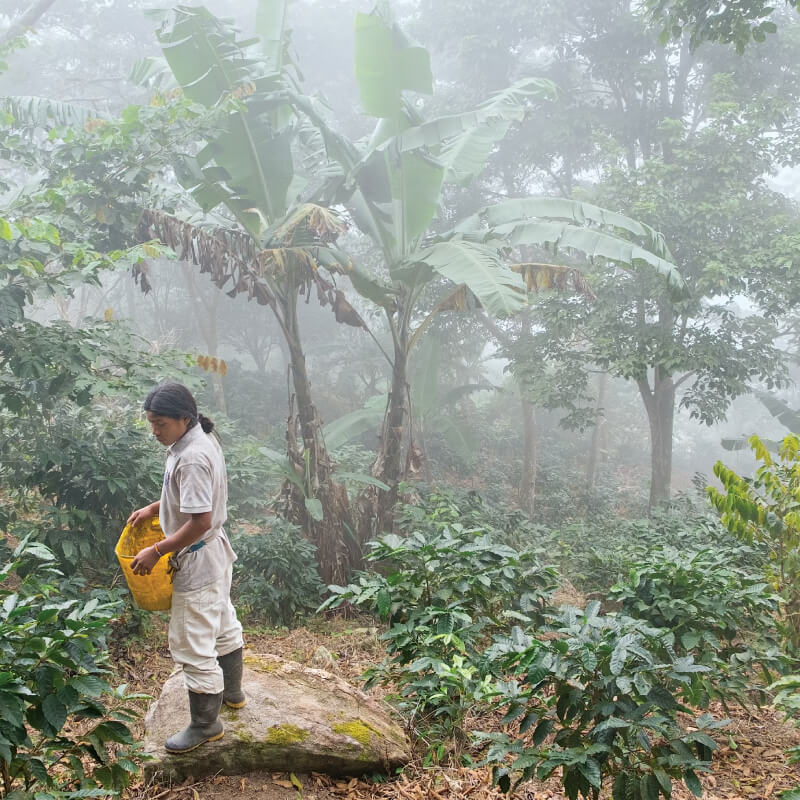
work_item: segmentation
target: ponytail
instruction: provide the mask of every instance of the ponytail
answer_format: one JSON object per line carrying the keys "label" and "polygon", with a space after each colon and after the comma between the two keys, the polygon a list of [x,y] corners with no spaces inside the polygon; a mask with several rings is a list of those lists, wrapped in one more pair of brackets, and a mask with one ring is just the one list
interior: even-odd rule
{"label": "ponytail", "polygon": [[197,419],[202,429],[205,433],[209,434],[214,430],[215,426],[213,422],[209,418],[202,414],[198,414]]}

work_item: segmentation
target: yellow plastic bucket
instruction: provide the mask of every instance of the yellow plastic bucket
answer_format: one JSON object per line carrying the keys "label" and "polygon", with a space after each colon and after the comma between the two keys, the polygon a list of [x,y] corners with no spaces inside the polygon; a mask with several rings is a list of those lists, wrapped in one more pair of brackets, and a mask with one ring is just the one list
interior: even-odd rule
{"label": "yellow plastic bucket", "polygon": [[168,610],[171,606],[172,590],[172,581],[167,571],[169,558],[163,557],[157,562],[150,575],[135,575],[131,567],[134,556],[142,549],[160,541],[165,538],[160,526],[159,517],[152,517],[133,526],[126,525],[122,532],[115,548],[115,552],[135,603],[142,609],[152,611]]}

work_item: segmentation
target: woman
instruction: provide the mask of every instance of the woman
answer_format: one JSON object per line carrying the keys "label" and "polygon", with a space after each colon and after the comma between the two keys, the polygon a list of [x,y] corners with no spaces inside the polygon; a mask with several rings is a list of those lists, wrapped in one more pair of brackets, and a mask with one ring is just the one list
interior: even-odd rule
{"label": "woman", "polygon": [[146,398],[144,408],[155,438],[168,449],[161,499],[133,512],[127,522],[132,525],[158,514],[166,539],[137,553],[132,563],[134,574],[149,574],[161,557],[169,557],[173,572],[173,593],[169,629],[169,648],[174,661],[183,669],[185,687],[188,691],[191,721],[188,727],[166,740],[168,752],[186,752],[223,736],[224,728],[218,716],[223,700],[229,707],[242,708],[246,701],[241,688],[242,666],[242,629],[230,599],[232,564],[237,558],[222,527],[227,517],[227,477],[224,457],[216,436],[209,436],[215,425],[199,413],[191,392],[183,384],[168,382],[155,387]]}

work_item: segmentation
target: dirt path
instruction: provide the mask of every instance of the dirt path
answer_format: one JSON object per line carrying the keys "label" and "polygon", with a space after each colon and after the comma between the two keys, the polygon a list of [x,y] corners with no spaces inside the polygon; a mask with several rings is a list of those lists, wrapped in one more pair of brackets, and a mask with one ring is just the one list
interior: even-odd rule
{"label": "dirt path", "polygon": [[[491,786],[490,773],[487,769],[447,768],[423,769],[420,764],[412,764],[397,779],[383,783],[357,779],[334,779],[320,775],[292,775],[288,773],[253,773],[239,777],[220,776],[171,788],[134,784],[125,795],[126,800],[333,800],[498,800],[505,796]],[[770,708],[749,713],[733,709],[730,724],[718,738],[721,747],[715,754],[712,773],[701,777],[705,800],[768,800],[800,784],[800,765],[787,765],[784,749],[800,745],[800,731],[788,725]],[[247,647],[257,652],[270,652],[300,663],[311,664],[322,646],[335,657],[335,672],[356,685],[363,670],[381,659],[383,654],[376,630],[363,621],[335,619],[329,622],[317,621],[310,627],[272,633],[247,631]],[[146,640],[132,641],[126,649],[119,649],[113,654],[119,680],[128,681],[130,689],[156,696],[173,667],[166,646],[165,625],[159,620]],[[566,800],[556,779],[544,783],[532,782],[520,787],[513,797],[517,800]],[[675,786],[673,800],[688,800],[693,796],[682,786]],[[719,707],[710,709],[717,717],[727,716]],[[300,792],[292,782],[293,778],[303,786]],[[610,798],[610,791],[600,796]]]}

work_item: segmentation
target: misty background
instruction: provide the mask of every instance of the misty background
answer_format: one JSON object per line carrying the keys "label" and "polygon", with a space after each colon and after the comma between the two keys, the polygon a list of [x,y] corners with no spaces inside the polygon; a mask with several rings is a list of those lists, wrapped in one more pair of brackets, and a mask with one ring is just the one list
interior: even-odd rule
{"label": "misty background", "polygon": [[[497,146],[487,168],[471,186],[450,189],[439,212],[445,220],[505,196],[542,195],[588,199],[651,224],[686,259],[692,247],[691,219],[707,233],[719,218],[704,219],[708,204],[721,203],[718,184],[727,182],[746,202],[731,204],[731,229],[696,245],[700,260],[724,262],[732,252],[745,263],[763,257],[769,238],[787,231],[772,228],[770,190],[786,200],[782,214],[797,216],[800,197],[796,64],[800,61],[800,25],[790,13],[780,17],[779,32],[741,56],[725,45],[704,44],[684,66],[675,47],[661,66],[653,55],[660,31],[643,21],[634,4],[587,0],[483,3],[476,0],[419,0],[391,5],[402,28],[430,51],[436,93],[413,100],[426,113],[453,113],[470,108],[522,76],[545,76],[558,87],[558,98],[537,108]],[[126,271],[104,276],[100,287],[78,286],[73,296],[38,302],[30,315],[41,322],[60,318],[79,328],[104,317],[126,322],[156,353],[169,350],[224,359],[226,372],[191,367],[206,384],[202,400],[209,413],[220,412],[260,442],[281,449],[286,434],[288,352],[270,310],[240,296],[228,298],[192,266],[163,259],[149,264],[152,292],[143,294]],[[418,382],[435,395],[417,403],[428,418],[417,420],[425,438],[425,463],[413,478],[473,489],[514,503],[523,467],[522,425],[510,354],[485,327],[467,315],[450,315],[432,324],[420,349]],[[631,513],[646,507],[650,474],[650,440],[647,417],[635,381],[615,376],[615,367],[592,366],[576,403],[575,384],[558,372],[556,352],[530,370],[551,373],[547,401],[536,397],[536,503],[550,514],[574,505],[586,513],[601,495],[612,506]],[[111,118],[131,104],[150,104],[154,91],[128,79],[137,60],[161,55],[153,21],[145,12],[164,4],[115,0],[55,0],[37,20],[25,46],[7,55],[8,68],[0,77],[0,95],[45,98],[85,106]],[[673,439],[672,491],[689,491],[697,473],[710,482],[713,463],[720,458],[741,473],[753,467],[749,450],[723,449],[722,441],[757,434],[778,440],[787,430],[749,390],[758,387],[796,409],[797,316],[788,310],[774,318],[785,386],[768,388],[758,375],[736,375],[737,388],[699,413],[702,397],[680,407],[693,378],[678,388]],[[326,100],[340,129],[353,139],[369,135],[372,123],[362,112],[353,69],[353,18],[372,6],[350,0],[298,0],[290,5],[291,40],[307,91]],[[313,300],[299,308],[309,370],[319,412],[327,425],[387,391],[387,370],[374,340],[362,330],[343,326]],[[724,172],[727,154],[717,151],[692,189],[680,188],[673,199],[634,194],[635,176],[670,193],[670,174],[647,174],[647,163],[664,164],[664,153],[652,136],[673,124],[677,141],[701,135],[728,114],[730,152],[742,157],[728,168],[762,187],[752,194]],[[376,423],[348,441],[340,457],[367,471],[379,428]],[[682,119],[674,121],[655,88],[661,67],[682,83]],[[231,18],[245,34],[254,28],[254,3],[217,1],[205,4],[213,14]],[[352,226],[340,244],[357,261],[379,271],[379,257],[369,241]],[[707,290],[703,302],[713,303],[729,294],[735,315],[763,314],[753,302],[720,281],[720,291]],[[346,286],[345,293],[386,346],[387,339],[381,316]],[[0,4],[0,33],[32,5],[8,0]],[[31,177],[20,164],[4,163],[9,194]],[[475,386],[447,408],[436,405],[458,386]],[[534,315],[530,335],[557,337]],[[569,255],[567,262],[592,271],[586,260]],[[674,219],[666,213],[672,201],[683,207]],[[727,367],[721,363],[712,382],[724,380]],[[422,374],[435,361],[436,376]]]}

